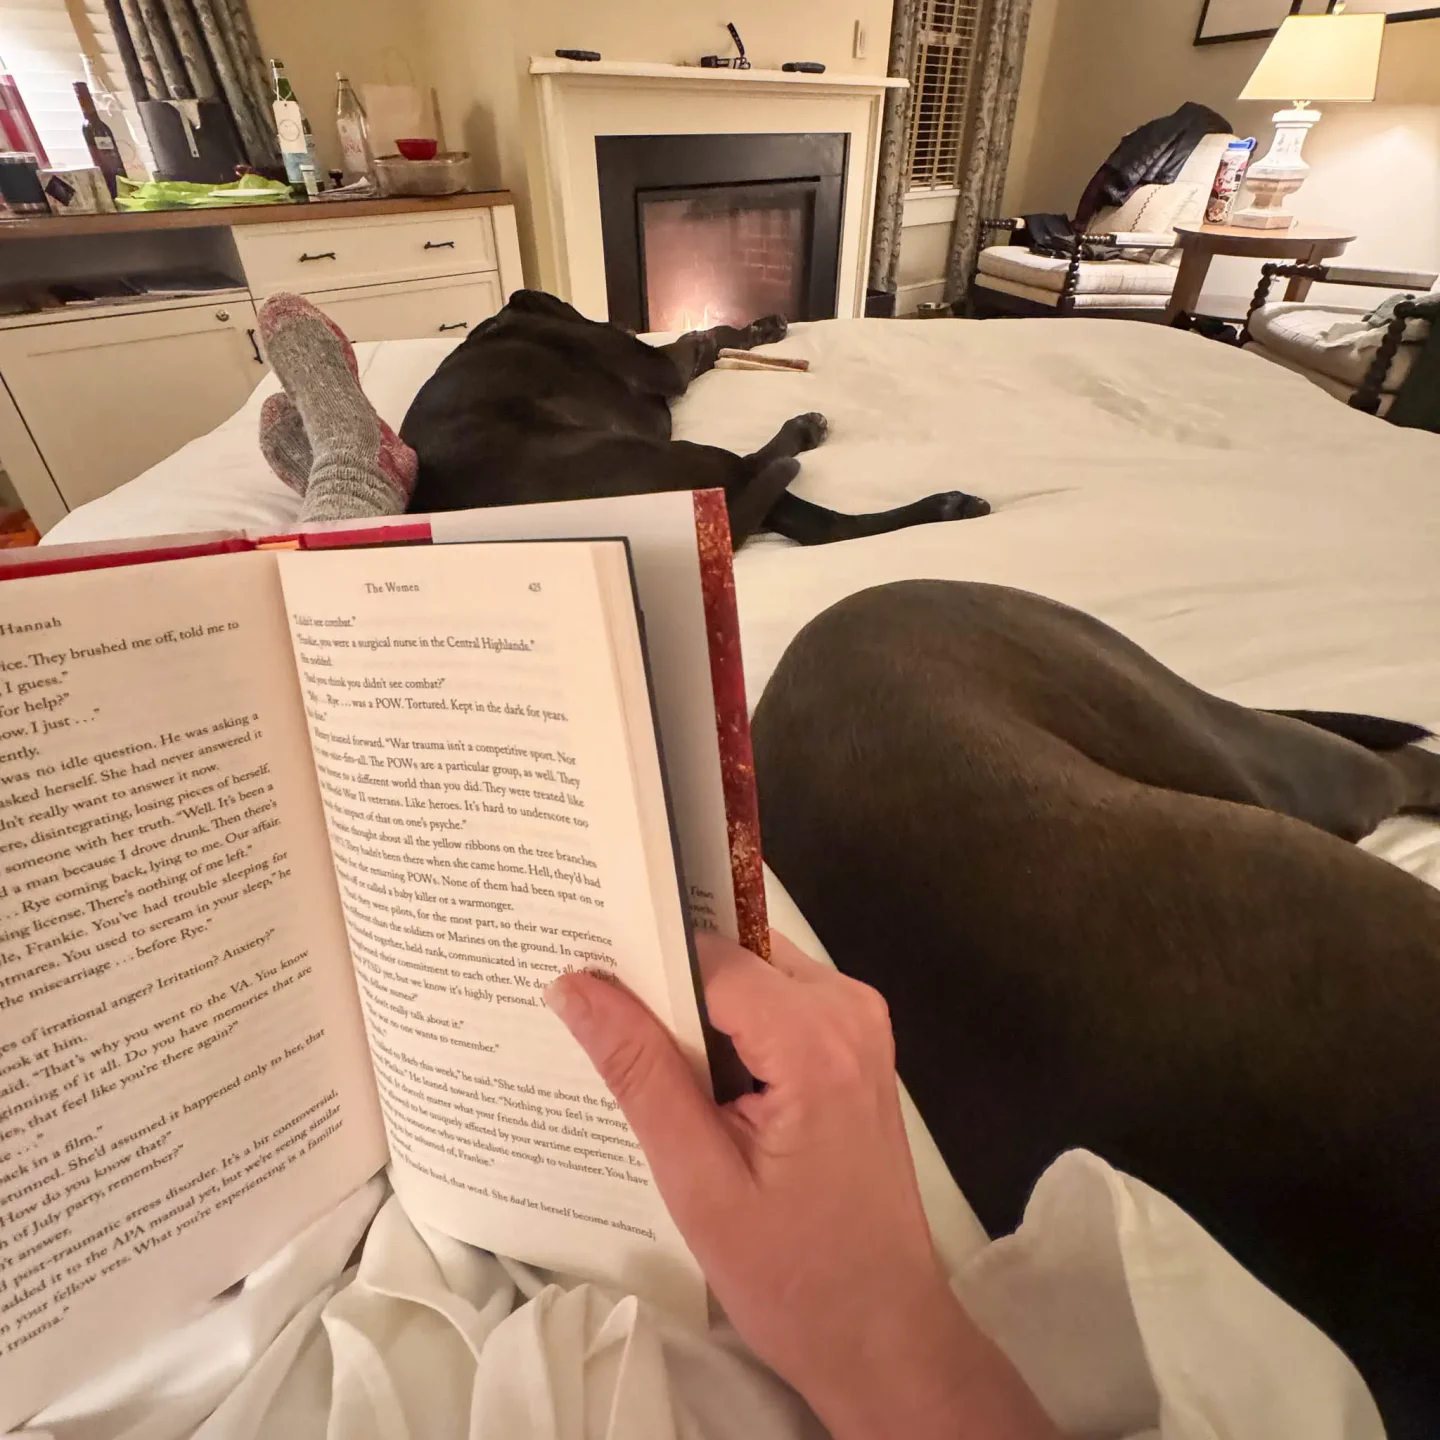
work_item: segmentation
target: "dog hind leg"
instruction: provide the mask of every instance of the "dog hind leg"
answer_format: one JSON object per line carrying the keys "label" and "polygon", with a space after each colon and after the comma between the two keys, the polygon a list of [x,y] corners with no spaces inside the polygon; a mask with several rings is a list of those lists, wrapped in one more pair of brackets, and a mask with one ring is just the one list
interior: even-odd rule
{"label": "dog hind leg", "polygon": [[788,493],[781,496],[767,518],[767,527],[803,545],[816,545],[888,533],[920,524],[976,518],[990,513],[990,505],[980,497],[961,492],[949,492],[930,496],[910,504],[885,511],[866,514],[847,514],[827,509]]}

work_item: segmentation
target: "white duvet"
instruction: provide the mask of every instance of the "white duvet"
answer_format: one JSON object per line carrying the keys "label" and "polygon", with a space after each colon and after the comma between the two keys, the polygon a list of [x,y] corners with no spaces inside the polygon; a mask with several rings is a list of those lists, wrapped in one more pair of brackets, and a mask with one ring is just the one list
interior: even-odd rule
{"label": "white duvet", "polygon": [[[1248,704],[1365,710],[1440,725],[1440,438],[1391,429],[1258,358],[1156,326],[1073,319],[984,323],[863,321],[796,326],[779,351],[811,359],[809,374],[712,373],[675,407],[676,437],[753,450],[793,413],[820,409],[832,424],[829,443],[804,458],[797,493],[842,510],[881,509],[951,487],[986,495],[994,515],[807,551],[764,537],[737,556],[737,582],[751,702],[799,626],[836,599],[869,585],[914,575],[986,580],[1046,593],[1105,618],[1197,684]],[[798,1437],[814,1431],[802,1406],[731,1343],[676,1333],[635,1300],[566,1287],[413,1227],[376,1181],[187,1328],[36,1420],[36,1431],[72,1440],[118,1437],[515,1437]],[[1082,1153],[1061,1158],[1041,1182],[1019,1236],[987,1244],[921,1133],[916,1148],[936,1236],[967,1303],[1016,1360],[1068,1433],[1093,1437],[1156,1434],[1168,1440],[1371,1440],[1380,1424],[1354,1370],[1320,1335],[1261,1288],[1165,1198]],[[297,501],[264,467],[254,437],[266,382],[239,415],[138,479],[67,517],[46,539],[60,542],[195,529],[284,527]],[[392,424],[450,345],[425,341],[360,347],[365,389]],[[1367,846],[1440,885],[1440,826],[1392,820]],[[774,886],[776,924],[813,948],[803,920]],[[367,1236],[357,1274],[344,1266],[359,1237]]]}

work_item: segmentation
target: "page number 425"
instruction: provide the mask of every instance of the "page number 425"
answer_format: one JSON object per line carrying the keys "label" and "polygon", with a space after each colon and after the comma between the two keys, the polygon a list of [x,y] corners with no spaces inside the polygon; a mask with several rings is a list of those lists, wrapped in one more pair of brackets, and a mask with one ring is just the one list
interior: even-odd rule
{"label": "page number 425", "polygon": [[536,593],[541,592],[542,587],[540,582],[530,582],[528,588],[530,592]]}

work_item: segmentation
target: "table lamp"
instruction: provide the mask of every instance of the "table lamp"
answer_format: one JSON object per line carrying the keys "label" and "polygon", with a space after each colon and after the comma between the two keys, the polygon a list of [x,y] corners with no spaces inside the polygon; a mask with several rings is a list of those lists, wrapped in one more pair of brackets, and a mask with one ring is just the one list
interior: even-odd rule
{"label": "table lamp", "polygon": [[1322,115],[1309,107],[1311,101],[1370,101],[1374,99],[1386,17],[1383,13],[1349,14],[1308,15],[1285,18],[1239,98],[1243,100],[1292,100],[1293,106],[1272,116],[1276,128],[1272,147],[1261,161],[1251,166],[1244,179],[1252,190],[1252,204],[1234,215],[1231,224],[1260,229],[1290,228],[1296,219],[1284,206],[1285,199],[1300,188],[1311,167],[1301,157],[1306,134]]}

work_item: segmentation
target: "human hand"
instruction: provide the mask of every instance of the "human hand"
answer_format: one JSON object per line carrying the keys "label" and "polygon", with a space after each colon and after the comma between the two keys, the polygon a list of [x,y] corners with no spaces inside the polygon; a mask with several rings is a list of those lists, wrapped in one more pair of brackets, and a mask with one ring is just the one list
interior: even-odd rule
{"label": "human hand", "polygon": [[770,965],[734,943],[702,932],[697,939],[709,1015],[765,1089],[719,1108],[701,1088],[667,1031],[639,1001],[612,982],[590,974],[569,973],[547,989],[547,1001],[583,1047],[627,1116],[672,1216],[733,1324],[753,1350],[803,1395],[837,1440],[904,1435],[910,1440],[1054,1440],[1058,1433],[1018,1374],[959,1306],[935,1257],[903,1126],[887,1007],[876,991],[810,959],[775,933]]}

